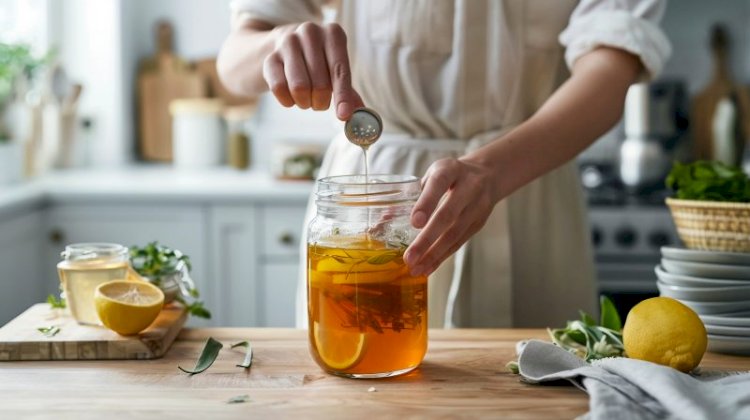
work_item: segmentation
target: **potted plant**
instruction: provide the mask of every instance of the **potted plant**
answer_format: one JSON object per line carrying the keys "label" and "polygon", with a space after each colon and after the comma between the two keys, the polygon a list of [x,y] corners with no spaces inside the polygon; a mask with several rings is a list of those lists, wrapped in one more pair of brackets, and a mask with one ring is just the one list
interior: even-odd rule
{"label": "potted plant", "polygon": [[165,295],[165,303],[176,301],[185,305],[191,315],[207,319],[211,319],[211,313],[204,306],[202,301],[198,300],[200,296],[189,273],[192,268],[189,257],[178,250],[161,245],[157,242],[152,242],[143,247],[134,246],[130,247],[130,261],[133,268],[138,274],[162,289]]}
{"label": "potted plant", "polygon": [[666,180],[666,185],[675,192],[675,197],[666,199],[680,237],[688,248],[712,251],[739,252],[750,252],[750,178],[738,167],[730,166],[717,161],[699,161],[688,164],[676,162]]}

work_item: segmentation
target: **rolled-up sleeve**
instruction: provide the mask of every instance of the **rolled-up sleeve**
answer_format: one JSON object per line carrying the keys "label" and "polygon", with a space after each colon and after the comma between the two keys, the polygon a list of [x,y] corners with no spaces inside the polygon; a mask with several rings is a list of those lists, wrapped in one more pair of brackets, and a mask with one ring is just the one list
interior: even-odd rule
{"label": "rolled-up sleeve", "polygon": [[653,79],[660,73],[671,53],[670,42],[658,25],[666,7],[666,0],[582,0],[572,14],[567,28],[560,34],[559,41],[566,47],[565,62],[571,70],[576,60],[597,47],[604,46],[621,49],[639,57],[646,71],[645,78]]}
{"label": "rolled-up sleeve", "polygon": [[230,7],[232,14],[232,27],[235,28],[250,19],[255,19],[264,21],[274,25],[279,25],[309,21],[318,22],[322,21],[322,6],[325,0],[234,0],[230,3]]}

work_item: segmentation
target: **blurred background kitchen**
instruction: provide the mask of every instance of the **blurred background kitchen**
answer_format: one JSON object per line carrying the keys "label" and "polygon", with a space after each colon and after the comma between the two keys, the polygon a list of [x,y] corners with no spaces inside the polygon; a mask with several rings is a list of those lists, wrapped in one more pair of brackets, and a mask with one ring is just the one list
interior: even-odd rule
{"label": "blurred background kitchen", "polygon": [[[217,80],[214,60],[230,26],[228,1],[193,0],[2,0],[0,7],[0,271],[0,325],[58,288],[57,263],[66,244],[93,241],[142,246],[154,240],[189,254],[200,301],[213,313],[210,320],[192,318],[192,325],[252,326],[293,326],[302,219],[321,153],[340,125],[330,113],[284,109],[268,96],[257,99],[232,97]],[[659,247],[679,242],[664,200],[663,180],[673,160],[697,157],[714,158],[737,164],[750,163],[742,157],[750,123],[750,0],[726,0],[719,3],[685,0],[671,2],[662,24],[673,45],[673,54],[660,80],[630,88],[622,122],[579,157],[582,183],[587,191],[600,291],[612,296],[622,311],[644,297],[657,294],[653,268],[660,258]]]}

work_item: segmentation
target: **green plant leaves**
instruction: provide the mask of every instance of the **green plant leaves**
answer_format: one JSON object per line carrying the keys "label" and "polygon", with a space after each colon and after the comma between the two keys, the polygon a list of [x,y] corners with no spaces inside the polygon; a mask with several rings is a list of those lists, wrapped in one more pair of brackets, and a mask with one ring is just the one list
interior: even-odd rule
{"label": "green plant leaves", "polygon": [[600,319],[600,325],[606,328],[617,331],[622,331],[622,325],[621,320],[615,306],[611,300],[603,294],[600,298],[600,308],[601,312]]}
{"label": "green plant leaves", "polygon": [[380,254],[371,257],[366,260],[367,263],[373,265],[381,265],[386,264],[394,260],[402,254],[397,251],[387,251]]}
{"label": "green plant leaves", "polygon": [[242,341],[231,345],[232,350],[237,347],[246,347],[246,352],[245,357],[242,363],[236,365],[237,367],[241,367],[246,369],[251,367],[253,358],[253,350],[248,341]]}
{"label": "green plant leaves", "polygon": [[193,370],[188,370],[178,366],[180,370],[191,375],[198,374],[209,368],[215,361],[223,345],[218,341],[209,336]]}
{"label": "green plant leaves", "polygon": [[61,330],[60,327],[56,326],[51,326],[47,327],[43,327],[37,328],[37,330],[49,338],[53,337],[58,334]]}
{"label": "green plant leaves", "polygon": [[53,310],[54,309],[65,309],[66,307],[66,300],[63,298],[56,298],[53,294],[49,294],[47,298],[47,302]]}
{"label": "green plant leaves", "polygon": [[675,191],[676,198],[683,199],[734,202],[750,202],[750,179],[739,167],[729,166],[717,161],[698,161],[687,164],[675,162],[665,182],[666,186]]}

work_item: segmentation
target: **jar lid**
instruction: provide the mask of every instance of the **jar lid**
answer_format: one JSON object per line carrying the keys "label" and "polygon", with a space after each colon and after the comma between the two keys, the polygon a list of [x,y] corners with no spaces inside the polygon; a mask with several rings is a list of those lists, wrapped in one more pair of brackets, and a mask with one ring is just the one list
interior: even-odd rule
{"label": "jar lid", "polygon": [[181,99],[176,99],[171,101],[169,106],[170,114],[173,115],[220,115],[225,107],[221,99],[200,98],[183,98]]}
{"label": "jar lid", "polygon": [[128,255],[128,248],[122,245],[113,243],[78,243],[67,245],[65,249],[61,254],[62,258],[69,261],[80,261],[105,258],[120,258]]}

